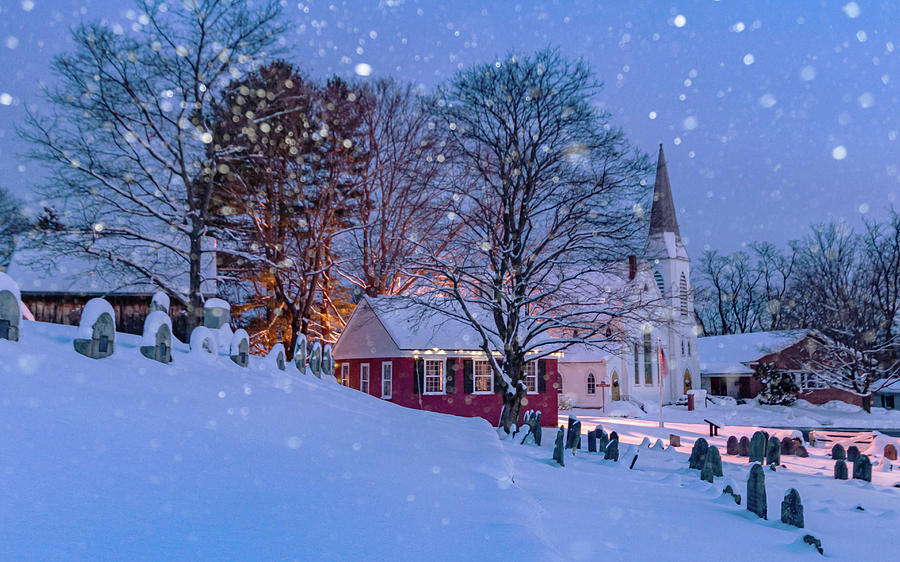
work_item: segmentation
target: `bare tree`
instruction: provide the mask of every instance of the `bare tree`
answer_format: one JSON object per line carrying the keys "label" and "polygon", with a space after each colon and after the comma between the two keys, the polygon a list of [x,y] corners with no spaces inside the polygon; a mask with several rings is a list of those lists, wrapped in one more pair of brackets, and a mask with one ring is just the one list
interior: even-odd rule
{"label": "bare tree", "polygon": [[705,328],[713,334],[728,334],[749,332],[758,329],[759,320],[765,306],[760,297],[759,284],[764,275],[746,252],[737,252],[727,256],[721,256],[715,251],[706,251],[702,257],[697,268],[701,287],[698,300],[698,309]]}
{"label": "bare tree", "polygon": [[[459,73],[435,100],[435,124],[447,139],[443,151],[434,156],[453,174],[452,208],[444,224],[459,231],[448,247],[438,240],[421,240],[417,254],[419,293],[429,306],[471,325],[494,373],[504,387],[500,425],[508,431],[517,422],[525,388],[525,363],[578,343],[597,346],[621,344],[619,330],[629,310],[641,304],[620,265],[643,222],[634,208],[647,197],[645,176],[649,168],[647,158],[631,148],[621,131],[609,125],[610,116],[593,101],[599,87],[584,60],[569,60],[552,49],[525,56],[514,55],[496,63],[477,65]],[[494,351],[503,354],[502,363],[495,358]]]}
{"label": "bare tree", "polygon": [[890,342],[894,340],[894,330],[900,305],[900,216],[892,207],[888,222],[867,221],[861,237],[865,263],[871,274],[871,288],[874,301],[880,312],[879,339],[883,342]]}
{"label": "bare tree", "polygon": [[6,189],[0,187],[0,270],[8,267],[15,247],[19,239],[29,228],[28,220],[23,214],[20,202]]}
{"label": "bare tree", "polygon": [[22,134],[32,147],[31,156],[46,163],[52,174],[41,195],[56,204],[63,214],[64,234],[39,238],[37,243],[58,253],[78,253],[101,264],[109,277],[136,279],[157,285],[187,306],[189,329],[202,320],[204,264],[213,259],[207,239],[215,176],[230,146],[213,143],[215,105],[218,93],[229,81],[256,65],[277,46],[281,2],[269,0],[248,5],[227,0],[193,0],[171,4],[162,0],[137,0],[140,17],[135,31],[123,31],[105,23],[89,23],[72,30],[73,51],[55,58],[53,68],[59,83],[45,94],[53,110],[48,116],[30,114]]}
{"label": "bare tree", "polygon": [[750,245],[756,261],[756,267],[760,274],[759,294],[763,304],[757,308],[764,311],[758,320],[761,330],[778,330],[783,328],[783,310],[791,305],[786,299],[790,286],[796,258],[796,254],[792,246],[787,254],[770,242],[758,242]]}

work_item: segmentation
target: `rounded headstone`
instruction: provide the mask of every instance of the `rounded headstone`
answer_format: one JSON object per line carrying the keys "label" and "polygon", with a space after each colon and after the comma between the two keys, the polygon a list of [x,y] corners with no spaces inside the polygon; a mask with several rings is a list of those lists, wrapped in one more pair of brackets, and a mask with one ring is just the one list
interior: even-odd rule
{"label": "rounded headstone", "polygon": [[714,477],[718,476],[719,477],[723,476],[721,458],[717,448],[714,446],[709,446],[706,452],[705,457],[704,464],[701,471],[701,479],[711,483],[714,482]]}
{"label": "rounded headstone", "polygon": [[781,440],[781,453],[785,455],[790,455],[794,454],[795,444],[794,440],[789,437],[786,437]]}
{"label": "rounded headstone", "polygon": [[693,445],[691,454],[689,458],[689,468],[694,469],[702,470],[704,464],[706,459],[707,452],[709,448],[708,442],[703,438],[698,438]]}
{"label": "rounded headstone", "polygon": [[776,436],[772,436],[768,442],[766,454],[766,462],[768,465],[775,466],[780,465],[781,444]]}
{"label": "rounded headstone", "polygon": [[846,453],[843,446],[839,444],[835,444],[832,448],[831,455],[833,460],[842,460],[846,458]]}
{"label": "rounded headstone", "polygon": [[781,522],[799,528],[804,528],[804,511],[799,493],[796,489],[792,488],[786,492],[781,505]]}
{"label": "rounded headstone", "polygon": [[840,459],[835,462],[834,471],[834,478],[841,480],[848,480],[848,469],[846,463],[843,459]]}
{"label": "rounded headstone", "polygon": [[247,367],[249,362],[249,337],[246,331],[242,329],[238,329],[233,333],[229,349],[229,355],[232,361],[241,367]]}
{"label": "rounded headstone", "polygon": [[765,433],[761,431],[756,431],[750,441],[749,458],[750,462],[762,462],[764,458],[766,450],[766,445],[768,438]]}
{"label": "rounded headstone", "polygon": [[751,468],[748,478],[747,493],[747,509],[761,518],[767,519],[767,501],[765,483],[765,474],[761,464],[754,464]]}
{"label": "rounded headstone", "polygon": [[898,454],[895,445],[891,444],[885,444],[883,451],[883,456],[887,459],[895,461],[898,460]]}
{"label": "rounded headstone", "polygon": [[734,436],[730,436],[727,441],[726,446],[726,453],[729,455],[738,455],[738,439]]}
{"label": "rounded headstone", "polygon": [[0,272],[0,339],[5,339],[11,341],[18,341],[20,337],[20,330],[22,315],[21,294],[17,283],[5,273]]}
{"label": "rounded headstone", "polygon": [[738,456],[748,457],[750,448],[750,439],[745,436],[742,436],[739,441],[738,446]]}
{"label": "rounded headstone", "polygon": [[859,455],[853,464],[853,479],[857,479],[871,482],[871,474],[872,470],[871,463],[867,455]]}
{"label": "rounded headstone", "polygon": [[293,359],[296,367],[301,373],[306,374],[308,354],[308,344],[306,336],[303,334],[298,334],[295,339]]}
{"label": "rounded headstone", "polygon": [[800,445],[795,447],[794,452],[795,455],[800,458],[808,458],[809,456],[807,449],[802,445]]}
{"label": "rounded headstone", "polygon": [[858,457],[859,457],[860,453],[858,447],[854,446],[850,446],[847,450],[847,455],[846,459],[850,462],[855,462]]}

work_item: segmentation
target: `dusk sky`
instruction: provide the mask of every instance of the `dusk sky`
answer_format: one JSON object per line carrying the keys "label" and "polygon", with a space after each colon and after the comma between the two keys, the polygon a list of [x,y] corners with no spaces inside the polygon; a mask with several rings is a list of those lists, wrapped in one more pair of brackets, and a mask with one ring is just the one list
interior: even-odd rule
{"label": "dusk sky", "polygon": [[[747,241],[766,240],[781,243],[804,234],[810,224],[838,218],[857,227],[864,216],[883,218],[900,191],[900,112],[900,2],[738,2],[734,1],[656,2],[498,2],[393,0],[378,2],[287,2],[286,15],[294,24],[289,58],[315,77],[336,73],[350,78],[371,69],[370,77],[393,75],[432,88],[469,64],[494,60],[512,51],[528,52],[551,44],[570,56],[585,56],[606,88],[598,96],[633,142],[655,158],[658,143],[664,144],[682,234],[695,259],[707,247],[731,252]],[[48,67],[53,55],[71,48],[68,29],[83,19],[103,19],[130,29],[137,15],[127,0],[6,0],[0,6],[0,184],[26,198],[41,169],[23,159],[14,127],[22,122],[26,103],[43,110],[38,83],[53,80]]]}

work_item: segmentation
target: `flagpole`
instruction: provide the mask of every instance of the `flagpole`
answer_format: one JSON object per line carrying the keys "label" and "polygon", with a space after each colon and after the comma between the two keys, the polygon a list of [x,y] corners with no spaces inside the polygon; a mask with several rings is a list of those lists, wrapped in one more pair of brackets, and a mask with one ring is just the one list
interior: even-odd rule
{"label": "flagpole", "polygon": [[660,337],[657,338],[658,360],[658,371],[657,375],[658,381],[659,407],[659,428],[664,428],[663,416],[662,391],[662,382],[664,365],[663,360],[659,360],[663,358]]}

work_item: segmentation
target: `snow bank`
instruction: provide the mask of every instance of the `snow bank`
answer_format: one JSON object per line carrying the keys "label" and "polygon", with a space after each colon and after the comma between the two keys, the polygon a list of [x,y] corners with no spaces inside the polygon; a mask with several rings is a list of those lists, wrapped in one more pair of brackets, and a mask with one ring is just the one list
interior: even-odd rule
{"label": "snow bank", "polygon": [[113,323],[113,331],[115,331],[115,312],[111,305],[104,298],[92,298],[86,304],[82,312],[78,328],[76,334],[76,338],[81,339],[92,339],[93,335],[93,326],[104,312],[109,315]]}
{"label": "snow bank", "polygon": [[140,346],[157,346],[156,336],[159,330],[163,325],[167,326],[171,335],[172,325],[170,317],[165,313],[157,310],[150,313],[145,320],[143,328],[143,334]]}

